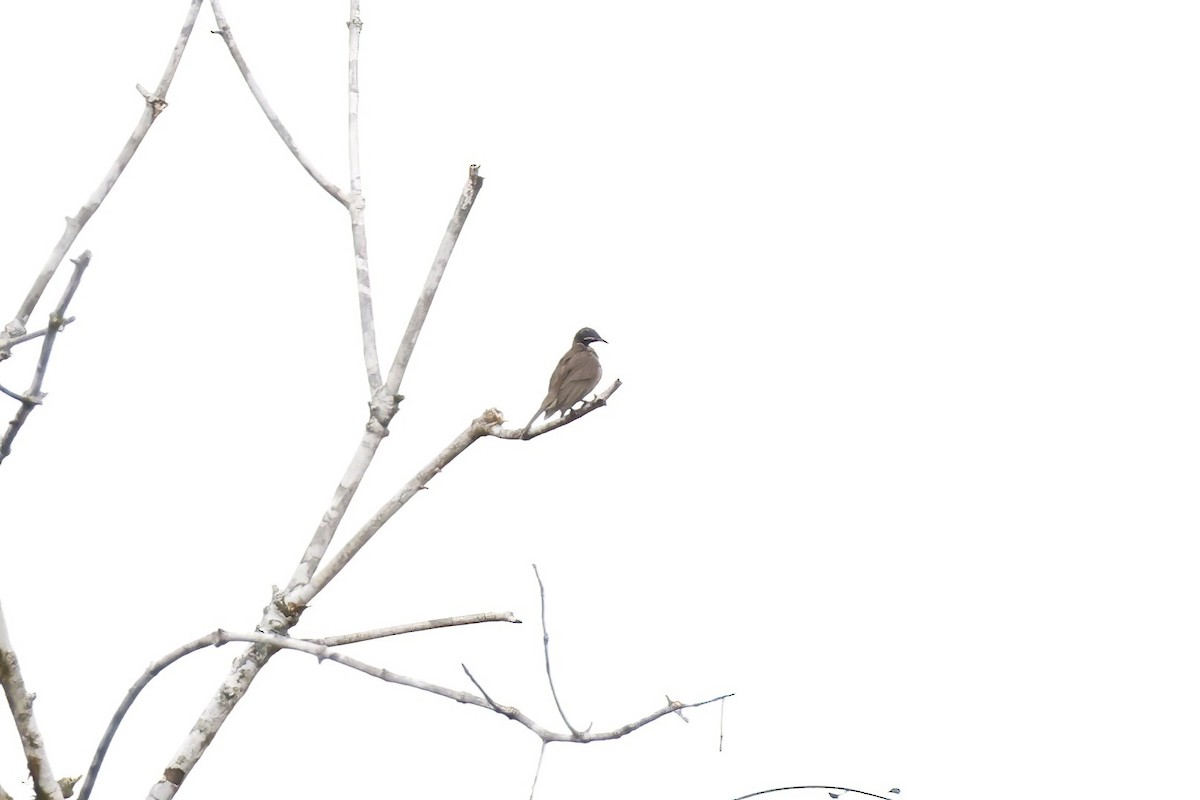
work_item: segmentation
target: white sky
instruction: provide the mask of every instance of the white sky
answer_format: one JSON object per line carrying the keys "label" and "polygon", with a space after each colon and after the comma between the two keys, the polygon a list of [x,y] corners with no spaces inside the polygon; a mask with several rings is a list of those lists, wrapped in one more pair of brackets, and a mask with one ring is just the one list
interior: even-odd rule
{"label": "white sky", "polygon": [[[364,1],[362,139],[369,243],[381,353],[389,361],[471,162],[487,177],[401,390],[408,397],[335,545],[484,408],[499,407],[519,426],[539,403],[552,365],[582,324],[598,328],[606,376],[626,382],[607,409],[535,442],[480,441],[395,519],[306,613],[295,635],[316,637],[453,614],[509,609],[527,622],[413,635],[351,648],[350,654],[401,673],[467,690],[463,661],[494,696],[561,730],[543,676],[535,561],[547,583],[556,682],[572,720],[611,729],[676,698],[695,701],[729,691],[721,753],[716,705],[660,721],[619,742],[549,750],[536,797],[721,799],[788,784],[840,784],[917,799],[1194,797],[1197,745],[1195,486],[1200,475],[1198,271],[1200,11],[1187,2],[830,3],[409,3]],[[205,8],[159,122],[72,252],[95,253],[47,375],[48,403],[34,414],[0,473],[0,595],[57,773],[80,774],[121,695],[153,658],[218,626],[247,631],[292,571],[359,439],[366,403],[347,217],[286,152],[245,88]],[[527,797],[539,744],[527,730],[490,714],[285,652],[274,659],[183,788],[182,797]],[[111,163],[142,109],[134,84],[156,85],[187,2],[12,4],[0,53],[5,130],[0,313],[7,322],[62,229]],[[345,2],[225,2],[231,26],[271,102],[317,167],[345,187]],[[96,798],[144,796],[238,652],[231,646],[172,666],[139,701],[111,750]],[[16,735],[0,723],[0,786],[28,797]],[[34,346],[0,367],[0,383],[24,389]]]}

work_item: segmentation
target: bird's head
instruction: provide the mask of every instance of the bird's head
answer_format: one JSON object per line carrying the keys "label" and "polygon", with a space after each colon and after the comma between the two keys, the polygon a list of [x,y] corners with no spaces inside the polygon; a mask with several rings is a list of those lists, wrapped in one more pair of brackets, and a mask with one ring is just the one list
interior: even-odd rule
{"label": "bird's head", "polygon": [[592,328],[588,327],[584,327],[577,332],[574,338],[574,343],[587,346],[596,342],[601,342],[608,343]]}

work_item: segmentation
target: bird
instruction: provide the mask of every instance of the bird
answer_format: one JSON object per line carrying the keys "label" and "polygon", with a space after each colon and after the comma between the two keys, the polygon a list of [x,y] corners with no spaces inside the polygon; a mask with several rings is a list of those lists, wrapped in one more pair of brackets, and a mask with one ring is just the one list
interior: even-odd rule
{"label": "bird", "polygon": [[539,408],[522,432],[522,439],[528,438],[529,431],[540,415],[544,414],[548,420],[556,411],[564,415],[597,386],[602,376],[602,369],[597,355],[590,345],[596,342],[607,342],[593,328],[583,327],[575,334],[571,348],[562,356],[550,378],[546,396]]}

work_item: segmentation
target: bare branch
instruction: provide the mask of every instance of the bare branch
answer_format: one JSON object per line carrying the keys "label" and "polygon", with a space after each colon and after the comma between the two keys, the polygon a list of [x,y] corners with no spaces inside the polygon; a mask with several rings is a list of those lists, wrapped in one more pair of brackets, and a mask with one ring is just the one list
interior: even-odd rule
{"label": "bare branch", "polygon": [[[546,672],[549,686],[559,714],[567,728],[576,736],[583,735],[580,731],[573,727],[567,718],[559,700],[554,684],[551,672],[551,665],[549,653],[549,637],[546,622],[546,607],[544,586],[537,568],[536,564],[532,564],[538,582],[541,602],[541,616],[543,632],[543,640]],[[591,729],[590,723],[587,730]]]}
{"label": "bare branch", "polygon": [[299,587],[286,598],[287,607],[303,607],[340,572],[353,557],[394,514],[422,489],[451,462],[477,440],[487,435],[490,430],[501,422],[501,414],[494,409],[490,409],[476,419],[432,460],[415,475],[377,511],[308,584]]}
{"label": "bare branch", "polygon": [[470,165],[468,179],[463,189],[416,304],[383,388],[384,397],[377,398],[377,402],[386,402],[398,392],[421,330],[429,312],[444,272],[462,229],[484,182],[477,165]]}
{"label": "bare branch", "polygon": [[35,796],[39,799],[63,800],[62,791],[54,777],[32,707],[34,696],[26,691],[15,650],[11,642],[7,629],[2,607],[0,605],[0,683],[3,687],[13,720],[16,725],[30,774],[34,780]]}
{"label": "bare branch", "polygon": [[[390,517],[462,451],[501,422],[501,414],[493,409],[485,412],[418,474],[364,526],[313,581],[299,585],[285,595],[278,595],[265,609],[260,629],[284,633],[294,626],[307,602],[329,581]],[[255,644],[240,656],[195,723],[158,783],[153,786],[148,795],[149,800],[170,800],[218,733],[222,725],[275,651],[264,644]],[[385,429],[373,418],[351,468],[360,466],[364,472]],[[328,511],[322,525],[336,526]],[[338,491],[351,497],[354,492],[343,484]],[[275,639],[243,638],[244,641],[267,642]],[[421,681],[404,684],[425,688]],[[364,453],[364,448],[372,441],[371,451]],[[320,647],[303,641],[305,647]],[[295,644],[298,640],[284,639]]]}
{"label": "bare branch", "polygon": [[522,623],[510,612],[484,612],[476,614],[437,619],[386,628],[343,635],[303,640],[326,647],[334,647],[414,632],[430,630],[439,628],[493,622]]}
{"label": "bare branch", "polygon": [[[252,661],[253,672],[246,681],[251,680],[273,653],[280,649],[300,651],[356,670],[390,683],[406,686],[493,711],[516,721],[533,732],[545,743],[560,742],[588,743],[620,738],[657,719],[680,709],[697,707],[730,697],[732,693],[695,703],[674,701],[638,720],[606,732],[559,733],[546,729],[514,707],[499,704],[487,695],[463,664],[463,668],[482,696],[474,695],[394,673],[386,669],[374,666],[317,643],[264,632],[235,633],[220,630],[178,648],[152,664],[128,692],[107,730],[87,775],[79,800],[87,800],[108,747],[121,720],[141,690],[161,671],[184,656],[203,648],[235,641],[251,643],[252,647],[236,662],[234,672],[222,686],[236,691],[235,679],[242,665]],[[147,800],[165,800],[172,797],[187,776],[189,766],[193,765],[216,734],[230,709],[215,720],[204,714],[187,741],[196,749],[191,753],[180,753],[164,773],[164,778],[151,789]],[[215,727],[201,727],[200,722],[210,721]],[[190,761],[181,760],[186,755],[192,756]],[[206,732],[209,739],[199,739]]]}
{"label": "bare branch", "polygon": [[559,417],[553,420],[543,422],[531,428],[528,434],[523,434],[522,429],[495,428],[488,434],[497,438],[522,440],[535,438],[569,424],[596,410],[605,406],[609,398],[623,385],[619,379],[591,400]]}
{"label": "bare branch", "polygon": [[373,313],[365,223],[365,201],[363,195],[360,161],[358,105],[359,101],[358,58],[362,24],[359,12],[359,0],[351,0],[350,18],[347,23],[349,33],[348,82],[348,139],[350,182],[350,201],[347,206],[350,216],[356,271],[364,356],[370,393],[373,398],[380,390],[382,382]]}
{"label": "bare branch", "polygon": [[498,710],[499,706],[492,699],[482,687],[472,674],[465,664],[460,664],[465,673],[472,683],[479,691],[485,700],[493,710]]}
{"label": "bare branch", "polygon": [[538,762],[535,770],[535,774],[532,782],[530,796],[530,800],[533,800],[534,795],[538,778],[540,774],[540,770],[542,765],[547,744],[547,742],[543,741],[540,746]]}
{"label": "bare branch", "polygon": [[0,800],[13,800],[12,796],[8,792],[4,790],[3,786],[0,786]]}
{"label": "bare branch", "polygon": [[11,452],[12,444],[17,434],[33,410],[39,405],[45,396],[41,389],[52,349],[58,332],[64,325],[65,312],[81,281],[83,272],[90,262],[91,253],[89,249],[73,260],[75,268],[58,304],[50,316],[48,328],[42,343],[41,351],[30,387],[21,400],[22,404],[15,417],[11,420],[4,436],[0,443],[0,464]]}
{"label": "bare branch", "polygon": [[275,130],[289,150],[309,175],[328,193],[344,206],[350,206],[350,198],[345,192],[323,176],[299,149],[292,137],[270,105],[252,74],[233,37],[230,28],[222,10],[219,0],[209,0],[219,29],[213,32],[221,36],[252,94]]}
{"label": "bare branch", "polygon": [[137,150],[153,122],[166,105],[165,98],[193,28],[203,0],[191,0],[186,18],[167,66],[160,80],[153,102],[149,98],[139,120],[121,152],[95,191],[74,217],[67,218],[65,230],[44,264],[32,287],[13,318],[0,333],[0,360],[6,356],[8,342],[24,333],[26,324],[49,282],[79,233],[94,214],[115,184]]}

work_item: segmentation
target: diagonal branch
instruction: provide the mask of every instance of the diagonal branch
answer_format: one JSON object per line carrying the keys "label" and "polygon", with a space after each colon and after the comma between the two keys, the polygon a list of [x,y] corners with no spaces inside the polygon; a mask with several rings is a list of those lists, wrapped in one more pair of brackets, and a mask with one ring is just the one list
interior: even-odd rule
{"label": "diagonal branch", "polygon": [[80,283],[83,272],[90,262],[91,253],[88,249],[73,261],[75,268],[58,304],[50,316],[49,322],[31,384],[24,397],[20,398],[21,405],[15,417],[10,421],[9,426],[0,444],[0,464],[10,454],[13,441],[35,407],[41,404],[45,394],[41,391],[51,352],[58,333],[65,325],[64,321],[66,310]]}
{"label": "diagonal branch", "polygon": [[484,179],[479,173],[479,165],[470,165],[468,179],[461,193],[458,203],[445,232],[421,293],[415,305],[399,348],[393,361],[383,392],[385,396],[376,400],[388,400],[398,392],[418,338],[429,312],[449,260],[465,222],[483,185]]}
{"label": "diagonal branch", "polygon": [[154,94],[146,96],[146,107],[124,147],[95,191],[74,217],[67,218],[65,230],[44,264],[32,287],[13,318],[0,333],[0,359],[5,358],[9,341],[25,333],[25,325],[62,260],[80,232],[94,214],[113,187],[137,150],[155,120],[167,105],[165,98],[183,54],[203,0],[191,0],[188,12],[168,64]]}
{"label": "diagonal branch", "polygon": [[34,695],[26,691],[15,650],[10,640],[1,605],[0,608],[0,679],[24,752],[27,766],[34,782],[35,796],[39,799],[62,800],[63,796],[60,786],[55,779],[33,711]]}
{"label": "diagonal branch", "polygon": [[258,85],[232,35],[230,28],[222,10],[219,0],[209,0],[219,30],[212,32],[221,36],[252,94],[272,126],[289,150],[309,175],[328,193],[344,206],[349,206],[351,200],[344,191],[325,178],[299,149],[289,132],[272,108]]}
{"label": "diagonal branch", "polygon": [[303,607],[334,578],[391,517],[420,491],[454,459],[501,422],[501,415],[494,409],[489,409],[476,419],[432,460],[415,475],[377,511],[308,584],[302,586],[286,597],[288,607]]}

